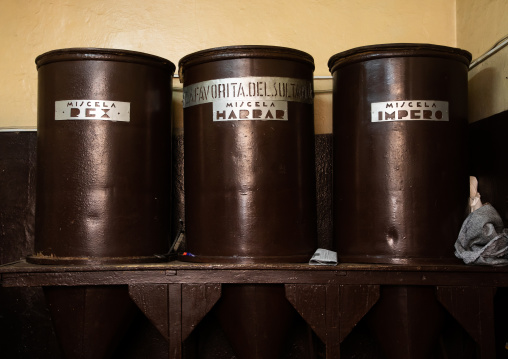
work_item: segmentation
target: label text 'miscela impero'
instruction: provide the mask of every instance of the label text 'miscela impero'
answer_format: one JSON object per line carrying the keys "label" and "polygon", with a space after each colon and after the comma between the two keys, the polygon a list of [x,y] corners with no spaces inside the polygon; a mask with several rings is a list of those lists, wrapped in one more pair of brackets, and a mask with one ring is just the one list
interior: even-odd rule
{"label": "label text 'miscela impero'", "polygon": [[447,101],[428,100],[410,100],[406,101],[395,101],[371,103],[371,122],[409,121],[449,121],[448,106],[449,105]]}

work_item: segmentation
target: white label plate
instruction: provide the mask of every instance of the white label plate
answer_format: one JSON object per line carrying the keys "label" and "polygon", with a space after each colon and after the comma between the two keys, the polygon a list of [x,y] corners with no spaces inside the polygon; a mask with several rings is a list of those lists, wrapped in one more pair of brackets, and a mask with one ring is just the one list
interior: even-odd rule
{"label": "white label plate", "polygon": [[98,100],[84,99],[86,100],[67,100],[55,101],[55,120],[100,120],[109,121],[130,122],[130,102]]}
{"label": "white label plate", "polygon": [[183,87],[183,108],[209,103],[213,103],[213,121],[268,120],[288,121],[288,102],[313,103],[313,82],[301,79],[282,77],[241,77],[209,80]]}
{"label": "white label plate", "polygon": [[308,103],[313,103],[313,82],[307,80],[283,77],[243,77],[239,78],[228,78],[205,81],[183,87],[183,108],[218,101],[288,101]]}
{"label": "white label plate", "polygon": [[449,105],[448,101],[425,100],[408,100],[406,101],[395,101],[371,103],[371,122],[411,121],[449,121],[449,115],[448,111]]}
{"label": "white label plate", "polygon": [[247,120],[274,120],[287,121],[288,119],[287,113],[288,111],[287,101],[241,101],[219,101],[213,102],[213,121],[224,121]]}

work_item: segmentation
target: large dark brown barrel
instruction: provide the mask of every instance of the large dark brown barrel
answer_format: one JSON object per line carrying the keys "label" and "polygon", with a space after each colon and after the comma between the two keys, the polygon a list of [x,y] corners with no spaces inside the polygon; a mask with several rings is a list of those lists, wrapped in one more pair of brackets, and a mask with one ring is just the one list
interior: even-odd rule
{"label": "large dark brown barrel", "polygon": [[467,116],[467,73],[471,55],[463,50],[442,46],[422,44],[388,44],[357,48],[331,56],[328,64],[334,81],[333,108],[334,157],[334,240],[340,260],[348,262],[400,263],[443,262],[455,260],[453,246],[463,220],[469,195],[466,146]]}
{"label": "large dark brown barrel", "polygon": [[200,51],[180,59],[179,70],[184,86],[185,206],[187,251],[194,256],[186,259],[203,262],[291,262],[308,260],[316,247],[315,181],[314,154],[313,91],[313,57],[295,49],[266,46],[233,46]]}
{"label": "large dark brown barrel", "polygon": [[36,263],[142,262],[156,260],[155,255],[168,252],[169,238],[171,177],[171,112],[172,78],[175,68],[174,64],[162,58],[132,51],[88,48],[77,48],[51,51],[37,57],[38,79],[38,145],[35,254],[27,259]]}

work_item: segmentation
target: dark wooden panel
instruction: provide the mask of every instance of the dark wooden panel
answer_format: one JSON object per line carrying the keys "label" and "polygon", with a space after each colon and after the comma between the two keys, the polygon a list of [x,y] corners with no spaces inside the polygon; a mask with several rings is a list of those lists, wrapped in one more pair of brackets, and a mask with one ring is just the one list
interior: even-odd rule
{"label": "dark wooden panel", "polygon": [[323,285],[295,285],[286,285],[286,297],[288,300],[298,312],[307,322],[312,329],[325,344],[327,340],[327,328],[326,305],[327,300],[326,293],[326,287]]}
{"label": "dark wooden panel", "polygon": [[[37,131],[0,132],[0,265],[16,261],[33,253],[35,214],[36,148]],[[54,332],[41,288],[0,288],[0,340],[1,356],[7,358],[26,358],[55,359],[61,358],[61,353]]]}
{"label": "dark wooden panel", "polygon": [[286,289],[286,297],[302,317],[326,345],[326,358],[340,358],[340,344],[377,301],[379,297],[379,286],[373,285],[331,285],[287,284]]}
{"label": "dark wooden panel", "polygon": [[479,346],[480,359],[495,358],[494,311],[494,300],[495,288],[485,288],[470,286],[472,287],[437,287],[437,296],[439,300],[448,311],[462,326],[476,342]]}
{"label": "dark wooden panel", "polygon": [[168,284],[168,295],[169,317],[169,359],[180,359],[182,354],[182,330],[182,288],[181,284]]}
{"label": "dark wooden panel", "polygon": [[333,249],[332,239],[333,235],[332,214],[332,154],[333,134],[319,134],[315,136],[316,175],[317,209],[317,220],[318,246],[322,248]]}
{"label": "dark wooden panel", "polygon": [[341,290],[339,294],[339,301],[341,310],[340,319],[340,341],[341,343],[363,317],[373,306],[379,298],[380,294],[379,286],[375,285],[353,285],[351,286],[341,286]]}
{"label": "dark wooden panel", "polygon": [[168,286],[164,284],[142,284],[138,285],[129,285],[129,295],[140,309],[163,336],[167,340],[169,340],[169,325],[168,318],[169,320],[168,295]]}
{"label": "dark wooden panel", "polygon": [[508,133],[508,111],[505,111],[473,123],[469,125],[469,135],[470,173],[478,178],[479,183],[478,190],[481,194],[482,203],[489,202],[496,208],[507,227],[508,223],[508,167],[504,165],[506,150],[506,136]]}
{"label": "dark wooden panel", "polygon": [[221,295],[221,284],[184,284],[182,287],[182,340],[185,340],[208,312],[209,312],[219,299]]}
{"label": "dark wooden panel", "polygon": [[341,322],[340,317],[344,309],[341,306],[340,297],[342,286],[330,285],[326,287],[326,311],[325,309],[327,331],[326,329],[326,358],[340,358],[340,342]]}
{"label": "dark wooden panel", "polygon": [[316,270],[313,266],[299,267],[299,270],[276,269],[244,269],[240,266],[234,269],[199,269],[163,270],[117,270],[61,272],[54,268],[52,272],[32,272],[2,273],[2,283],[3,287],[24,286],[51,286],[55,285],[66,286],[95,285],[148,284],[181,283],[206,284],[210,282],[210,278],[214,278],[214,282],[221,283],[237,283],[250,284],[263,283],[286,284],[331,284],[354,285],[374,284],[379,285],[438,285],[496,287],[508,286],[508,276],[505,269],[501,270],[494,268],[490,270],[471,268],[465,271],[459,265],[460,270],[454,270],[449,267],[443,267],[443,271],[428,270],[424,267],[419,267],[412,270],[402,270],[397,266],[389,270],[383,267],[373,267],[360,270],[343,270],[348,268],[339,266],[324,270]]}
{"label": "dark wooden panel", "polygon": [[36,131],[28,131],[26,132],[0,132],[0,228],[0,264],[7,263],[18,260],[33,252],[35,214],[36,148]]}

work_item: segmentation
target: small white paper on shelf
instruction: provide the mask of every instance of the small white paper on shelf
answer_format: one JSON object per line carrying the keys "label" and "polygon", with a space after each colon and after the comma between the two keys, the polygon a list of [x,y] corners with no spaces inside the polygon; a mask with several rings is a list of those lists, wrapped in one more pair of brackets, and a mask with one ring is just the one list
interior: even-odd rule
{"label": "small white paper on shelf", "polygon": [[309,262],[310,265],[337,265],[338,261],[337,260],[337,254],[336,252],[324,249],[318,248],[314,254],[313,255]]}

